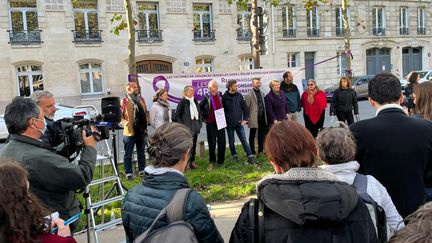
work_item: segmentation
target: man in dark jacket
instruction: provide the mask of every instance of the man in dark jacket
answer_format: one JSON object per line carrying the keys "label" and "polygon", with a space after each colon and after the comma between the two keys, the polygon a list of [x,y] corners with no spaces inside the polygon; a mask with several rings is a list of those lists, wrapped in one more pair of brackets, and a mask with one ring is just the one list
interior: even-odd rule
{"label": "man in dark jacket", "polygon": [[415,211],[425,200],[425,194],[424,187],[427,174],[431,173],[432,163],[432,123],[426,120],[409,118],[404,112],[400,104],[403,100],[400,83],[397,77],[388,73],[383,73],[375,76],[368,84],[369,101],[377,111],[377,117],[355,123],[349,126],[357,141],[357,150],[356,159],[360,165],[359,172],[373,176],[384,185],[392,199],[400,215],[404,218]]}
{"label": "man in dark jacket", "polygon": [[285,94],[289,113],[290,119],[294,121],[298,121],[298,114],[301,110],[300,93],[297,86],[293,83],[293,77],[292,72],[288,71],[283,74],[283,82],[281,82],[281,89]]}
{"label": "man in dark jacket", "polygon": [[58,211],[62,219],[66,220],[80,211],[79,204],[75,197],[75,191],[83,188],[91,182],[96,161],[96,139],[92,136],[86,137],[85,132],[82,133],[84,145],[78,164],[70,163],[68,159],[55,153],[51,146],[38,139],[45,133],[44,116],[42,111],[33,100],[21,97],[15,97],[9,105],[7,105],[4,117],[6,125],[11,136],[10,142],[4,147],[0,153],[0,159],[12,159],[20,163],[29,173],[30,190],[50,209]]}
{"label": "man in dark jacket", "polygon": [[234,132],[235,131],[241,142],[244,150],[248,158],[248,163],[256,164],[257,162],[252,153],[248,143],[246,139],[245,131],[243,126],[247,124],[247,121],[249,117],[249,111],[247,107],[246,103],[242,95],[238,91],[238,86],[236,80],[230,80],[227,84],[227,90],[224,94],[222,98],[222,102],[225,109],[225,113],[227,124],[227,131],[229,143],[231,154],[235,162],[239,162],[238,155],[234,143],[235,143]]}
{"label": "man in dark jacket", "polygon": [[245,97],[245,101],[248,108],[249,113],[249,117],[248,126],[250,128],[249,139],[249,145],[251,149],[253,155],[255,155],[255,137],[258,132],[258,155],[264,151],[264,140],[267,130],[267,118],[264,94],[260,89],[261,85],[261,78],[253,78],[252,83],[252,89]]}

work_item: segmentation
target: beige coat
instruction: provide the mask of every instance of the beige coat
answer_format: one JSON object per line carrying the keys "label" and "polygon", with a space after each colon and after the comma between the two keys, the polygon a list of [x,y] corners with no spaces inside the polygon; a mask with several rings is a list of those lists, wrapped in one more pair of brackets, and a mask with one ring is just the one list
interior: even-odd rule
{"label": "beige coat", "polygon": [[[245,101],[247,106],[249,110],[249,116],[248,127],[251,128],[258,128],[258,110],[257,97],[254,91],[252,90],[248,92],[248,93],[245,97]],[[261,92],[261,96],[264,109],[264,114],[266,123],[267,125],[267,116],[266,111],[265,102],[264,98],[265,96],[263,92]]]}
{"label": "beige coat", "polygon": [[[121,101],[122,113],[122,117],[121,124],[124,128],[123,133],[124,136],[134,136],[135,132],[134,130],[135,114],[132,102],[129,99],[125,98]],[[140,98],[140,103],[143,108],[146,115],[146,119],[148,122],[148,112],[144,99]],[[126,102],[126,104],[125,105],[122,103]]]}

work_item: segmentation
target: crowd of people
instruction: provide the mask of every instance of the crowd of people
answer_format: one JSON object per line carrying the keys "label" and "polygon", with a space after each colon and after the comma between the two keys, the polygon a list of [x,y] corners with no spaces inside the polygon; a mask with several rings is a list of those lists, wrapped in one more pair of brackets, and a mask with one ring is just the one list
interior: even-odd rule
{"label": "crowd of people", "polygon": [[[184,171],[196,168],[195,153],[198,133],[205,121],[209,148],[209,161],[211,165],[224,164],[227,132],[230,151],[234,162],[240,162],[234,143],[234,131],[239,138],[250,163],[256,165],[255,155],[265,152],[274,173],[261,179],[256,186],[256,198],[244,205],[230,237],[231,242],[430,242],[430,219],[432,208],[428,202],[432,197],[432,81],[413,85],[410,95],[413,105],[410,110],[404,109],[405,100],[399,80],[392,74],[377,74],[369,83],[369,102],[376,111],[376,117],[356,122],[352,120],[358,113],[357,101],[348,78],[341,78],[339,88],[333,97],[330,110],[331,115],[336,115],[340,123],[323,129],[327,99],[314,80],[308,80],[306,89],[302,94],[293,82],[291,72],[285,72],[282,83],[274,79],[269,82],[270,91],[265,95],[261,90],[261,79],[252,79],[252,90],[244,97],[237,91],[237,83],[234,79],[227,83],[227,91],[222,95],[215,79],[209,82],[209,92],[200,103],[194,97],[193,86],[184,87],[184,96],[173,115],[169,107],[167,90],[161,89],[156,93],[153,106],[148,110],[135,82],[126,84],[126,96],[121,101],[121,114],[125,147],[124,163],[127,179],[133,178],[132,153],[136,145],[138,164],[138,173],[143,176],[143,182],[129,190],[122,204],[122,220],[128,242],[132,242],[152,227],[161,229],[171,223],[166,219],[154,222],[170,202],[178,190],[189,187]],[[70,163],[68,159],[58,154],[45,138],[48,127],[47,118],[52,120],[54,96],[47,92],[34,94],[31,99],[16,96],[7,106],[4,117],[10,136],[9,141],[0,152],[0,189],[4,195],[0,200],[0,242],[76,242],[72,237],[76,224],[64,226],[64,222],[80,211],[75,192],[92,182],[96,159],[95,138],[83,132],[83,150],[77,163]],[[189,223],[198,242],[224,242],[200,194],[190,189],[184,199],[183,220]],[[298,122],[298,114],[303,107],[304,125]],[[147,124],[156,129],[147,139]],[[250,128],[249,142],[245,135],[245,126]],[[145,148],[146,142],[149,162],[146,167]],[[56,210],[60,219],[54,219],[50,214]],[[225,118],[226,126],[219,124],[220,117]],[[255,146],[256,134],[258,138],[257,154]]]}

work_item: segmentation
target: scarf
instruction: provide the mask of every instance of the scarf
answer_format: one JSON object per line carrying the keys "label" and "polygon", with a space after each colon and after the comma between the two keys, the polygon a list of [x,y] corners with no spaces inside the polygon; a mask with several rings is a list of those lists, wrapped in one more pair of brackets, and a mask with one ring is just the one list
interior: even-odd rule
{"label": "scarf", "polygon": [[160,99],[158,99],[157,102],[160,105],[164,108],[164,122],[169,122],[169,105],[167,101],[164,101]]}
{"label": "scarf", "polygon": [[187,100],[189,100],[190,105],[189,109],[190,107],[190,112],[191,120],[197,120],[199,119],[199,115],[196,105],[194,101],[194,97],[189,98],[187,97],[183,97]]}
{"label": "scarf", "polygon": [[307,90],[308,94],[308,103],[312,105],[314,102],[314,97],[317,92],[318,92],[318,88],[316,86],[315,89],[311,91],[309,89]]}
{"label": "scarf", "polygon": [[134,115],[138,112],[139,111],[138,104],[140,104],[140,101],[138,93],[137,95],[126,94],[127,98],[130,100],[133,105],[134,111],[135,114]]}
{"label": "scarf", "polygon": [[184,176],[183,172],[180,171],[176,169],[169,167],[155,167],[151,165],[150,165],[146,167],[145,168],[145,172],[149,174],[156,175],[161,175],[168,172],[172,172],[177,173],[183,176]]}

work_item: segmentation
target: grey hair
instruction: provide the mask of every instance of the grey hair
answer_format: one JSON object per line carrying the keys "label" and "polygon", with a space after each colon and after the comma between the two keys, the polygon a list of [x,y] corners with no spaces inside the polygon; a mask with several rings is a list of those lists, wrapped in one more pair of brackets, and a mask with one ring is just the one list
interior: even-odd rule
{"label": "grey hair", "polygon": [[272,89],[273,89],[274,84],[277,83],[281,83],[277,80],[271,80],[269,83],[269,88]]}
{"label": "grey hair", "polygon": [[183,90],[183,94],[185,94],[189,88],[190,88],[194,89],[192,85],[186,85]]}
{"label": "grey hair", "polygon": [[178,163],[192,145],[193,140],[192,134],[189,128],[182,124],[173,122],[169,122],[171,123],[166,123],[159,127],[155,132],[149,139],[149,146],[148,151],[150,158],[150,162],[156,167],[171,167]]}
{"label": "grey hair", "polygon": [[4,118],[9,134],[21,134],[27,130],[28,126],[28,121],[32,118],[37,118],[40,114],[40,108],[34,100],[27,98],[17,96],[7,105],[5,111]]}
{"label": "grey hair", "polygon": [[42,97],[46,97],[51,98],[55,96],[49,91],[45,90],[39,90],[34,92],[28,97],[37,103],[39,106],[40,100]]}
{"label": "grey hair", "polygon": [[212,79],[214,80],[211,80],[208,84],[208,86],[209,88],[215,84],[215,85],[219,86],[216,80]]}
{"label": "grey hair", "polygon": [[356,142],[354,136],[345,123],[338,123],[341,125],[337,127],[332,127],[326,128],[319,132],[316,141],[317,147],[319,151],[319,155],[322,160],[328,164],[336,164],[348,162],[354,160],[355,156],[356,148]]}

